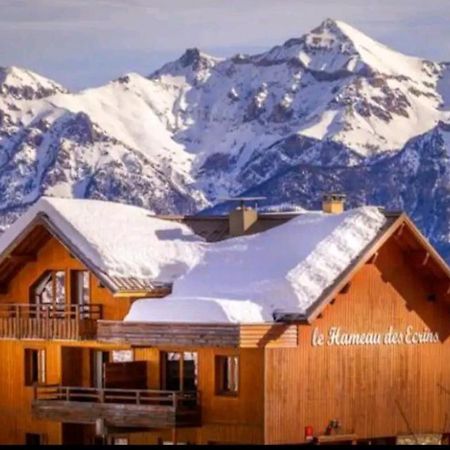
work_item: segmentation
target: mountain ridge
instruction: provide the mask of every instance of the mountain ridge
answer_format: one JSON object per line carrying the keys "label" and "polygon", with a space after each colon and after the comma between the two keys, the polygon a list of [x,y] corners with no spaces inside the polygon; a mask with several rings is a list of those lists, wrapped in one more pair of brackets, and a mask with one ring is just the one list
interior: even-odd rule
{"label": "mountain ridge", "polygon": [[[267,203],[301,201],[301,206],[314,207],[324,191],[339,188],[346,191],[350,205],[376,202],[406,209],[438,247],[450,258],[447,208],[450,204],[446,124],[450,123],[450,64],[434,62],[396,52],[341,21],[328,19],[310,32],[255,55],[238,54],[228,58],[216,58],[195,48],[188,49],[177,59],[146,76],[133,73],[126,74],[102,86],[72,93],[57,83],[21,68],[0,69],[0,192],[0,225],[5,226],[42,195],[89,197],[132,203],[159,213],[194,213],[214,206],[225,196],[256,192],[271,196]],[[405,167],[394,167],[400,154],[405,151],[409,158]],[[425,197],[420,194],[420,183],[432,184]],[[427,227],[424,218],[426,214],[433,216],[434,228]],[[396,193],[390,197],[380,183],[384,183]],[[416,207],[419,201],[426,201],[433,208]],[[352,182],[351,173],[358,174]]]}

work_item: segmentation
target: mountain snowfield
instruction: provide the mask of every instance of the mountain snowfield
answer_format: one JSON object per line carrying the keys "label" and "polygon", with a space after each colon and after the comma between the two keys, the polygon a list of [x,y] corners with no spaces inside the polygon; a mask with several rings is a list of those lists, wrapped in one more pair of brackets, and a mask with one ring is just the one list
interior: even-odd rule
{"label": "mountain snowfield", "polygon": [[257,55],[238,55],[221,60],[193,48],[147,77],[131,73],[100,87],[71,93],[57,83],[26,70],[15,68],[0,69],[0,222],[5,226],[43,195],[100,198],[143,206],[157,213],[193,213],[203,210],[222,211],[229,205],[219,205],[223,197],[248,193],[267,196],[267,205],[292,204],[318,209],[323,192],[338,190],[347,193],[349,205],[375,204],[407,211],[444,255],[450,257],[450,64],[433,62],[395,52],[342,22],[328,19],[311,32]]}

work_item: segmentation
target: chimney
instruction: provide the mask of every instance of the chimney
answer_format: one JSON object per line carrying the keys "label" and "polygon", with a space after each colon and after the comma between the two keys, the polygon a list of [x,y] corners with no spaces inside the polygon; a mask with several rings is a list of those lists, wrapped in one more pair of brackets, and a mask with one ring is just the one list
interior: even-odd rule
{"label": "chimney", "polygon": [[330,193],[323,196],[322,208],[323,212],[331,214],[338,214],[343,212],[344,210],[345,198],[347,197],[343,194],[335,193]]}
{"label": "chimney", "polygon": [[238,207],[229,213],[229,232],[230,236],[234,237],[244,235],[249,228],[257,221],[258,215],[256,209],[250,208],[252,207],[247,207],[242,204]]}

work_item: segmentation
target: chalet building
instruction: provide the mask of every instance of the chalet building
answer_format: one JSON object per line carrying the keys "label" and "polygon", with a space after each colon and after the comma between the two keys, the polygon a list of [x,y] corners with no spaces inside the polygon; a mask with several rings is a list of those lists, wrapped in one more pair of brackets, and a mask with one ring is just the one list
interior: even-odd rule
{"label": "chalet building", "polygon": [[0,443],[18,444],[99,443],[128,444],[185,443],[201,444],[280,443],[354,443],[445,442],[450,432],[450,269],[406,215],[368,206],[343,212],[342,199],[332,195],[325,199],[323,211],[290,213],[259,213],[242,205],[228,216],[204,217],[156,217],[137,207],[91,200],[42,199],[0,236]]}

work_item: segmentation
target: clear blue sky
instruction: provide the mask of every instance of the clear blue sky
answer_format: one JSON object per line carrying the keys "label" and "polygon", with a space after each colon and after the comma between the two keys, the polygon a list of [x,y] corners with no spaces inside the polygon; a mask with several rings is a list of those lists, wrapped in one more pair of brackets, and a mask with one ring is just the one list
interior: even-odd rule
{"label": "clear blue sky", "polygon": [[327,17],[345,21],[376,39],[402,52],[438,61],[450,61],[450,0],[168,0],[0,0],[0,66],[18,65],[32,69],[59,82],[72,89],[98,85],[131,71],[147,74],[160,67],[163,63],[176,58],[188,47],[195,47],[217,56],[228,56],[239,52],[250,53],[263,51],[292,37],[298,37],[316,26]]}

